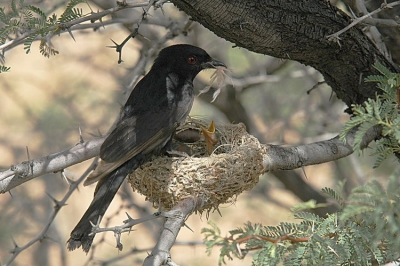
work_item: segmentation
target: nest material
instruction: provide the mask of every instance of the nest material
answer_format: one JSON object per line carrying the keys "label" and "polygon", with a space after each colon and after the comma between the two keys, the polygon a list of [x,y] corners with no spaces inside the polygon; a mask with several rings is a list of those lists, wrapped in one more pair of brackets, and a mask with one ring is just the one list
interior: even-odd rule
{"label": "nest material", "polygon": [[[219,140],[210,156],[205,156],[205,141],[201,140],[194,143],[188,144],[195,154],[190,157],[171,157],[165,156],[155,157],[150,161],[144,164],[129,175],[129,182],[134,190],[146,196],[146,200],[151,201],[156,208],[160,202],[164,209],[169,210],[180,201],[188,197],[198,197],[202,199],[203,205],[198,207],[199,212],[215,210],[221,203],[233,203],[237,196],[245,190],[251,190],[258,182],[260,174],[264,173],[262,147],[256,138],[248,134],[244,125],[240,123],[228,125],[217,126],[216,130]],[[200,133],[200,127],[207,127],[205,122],[189,118],[179,130],[185,130],[185,128],[198,129]],[[203,154],[200,158],[195,155]]]}

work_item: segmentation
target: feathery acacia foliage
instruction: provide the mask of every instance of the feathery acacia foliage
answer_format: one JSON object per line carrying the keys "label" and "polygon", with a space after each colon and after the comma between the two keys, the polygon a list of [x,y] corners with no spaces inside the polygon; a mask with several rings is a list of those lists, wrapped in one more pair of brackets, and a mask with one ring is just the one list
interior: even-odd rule
{"label": "feathery acacia foliage", "polygon": [[[226,259],[243,258],[249,251],[258,250],[254,256],[253,265],[275,265],[279,264],[288,265],[381,265],[400,258],[400,243],[399,239],[400,225],[400,204],[400,170],[390,177],[385,189],[379,182],[375,180],[354,189],[348,198],[344,198],[341,194],[343,183],[339,185],[339,189],[325,188],[321,190],[330,197],[341,208],[338,212],[323,218],[303,210],[320,207],[315,201],[302,203],[292,208],[294,218],[299,219],[301,223],[286,223],[282,222],[277,226],[264,226],[257,224],[246,223],[245,227],[230,231],[228,237],[223,237],[218,227],[210,222],[211,228],[203,229],[208,254],[214,246],[221,246],[219,264],[224,264]],[[376,142],[376,147],[374,153],[377,157],[374,167],[378,167],[390,154],[400,155],[400,116],[399,112],[400,90],[400,74],[392,73],[382,65],[376,63],[374,67],[383,75],[370,76],[364,81],[369,82],[377,82],[382,94],[377,94],[375,99],[370,99],[361,105],[352,105],[353,116],[344,126],[340,134],[341,139],[345,142],[347,133],[356,128],[354,150],[360,152],[362,138],[371,127],[378,125],[382,127],[382,138]]]}
{"label": "feathery acacia foliage", "polygon": [[[59,18],[54,14],[48,17],[47,17],[45,12],[36,6],[28,5],[25,6],[23,0],[18,1],[12,0],[11,4],[10,11],[6,12],[5,8],[0,8],[0,22],[4,25],[0,30],[0,45],[4,44],[8,40],[15,39],[16,36],[25,35],[24,46],[26,53],[30,52],[32,43],[36,40],[40,40],[39,50],[42,55],[46,57],[58,54],[58,51],[51,46],[49,42],[49,38],[65,29],[64,23],[74,20],[83,16],[83,11],[79,8],[75,8],[76,5],[86,2],[86,0],[71,0],[64,11]],[[0,73],[3,72],[9,71],[9,68],[4,66],[0,66]]]}
{"label": "feathery acacia foliage", "polygon": [[400,213],[400,207],[398,203],[400,199],[400,170],[390,177],[385,189],[376,181],[372,181],[362,186],[355,188],[347,199],[343,199],[341,192],[328,188],[322,189],[341,207],[340,211],[323,218],[311,213],[305,212],[304,208],[309,208],[310,204],[302,204],[294,209],[303,211],[294,213],[294,217],[301,221],[297,223],[286,223],[282,222],[277,226],[266,226],[248,223],[243,227],[230,231],[228,237],[223,237],[218,227],[210,222],[211,228],[202,229],[209,254],[213,246],[220,246],[220,254],[219,265],[225,263],[227,259],[231,260],[235,257],[242,258],[250,251],[254,250],[258,251],[254,256],[253,265],[316,265],[363,265],[382,264],[397,259],[400,255],[400,243],[397,238],[400,231],[400,221],[397,217]]}
{"label": "feathery acacia foliage", "polygon": [[354,150],[360,152],[362,139],[368,130],[375,126],[381,126],[382,130],[382,138],[376,141],[376,146],[373,153],[376,157],[375,168],[379,166],[387,157],[393,154],[400,156],[400,116],[399,111],[400,89],[400,74],[396,73],[392,73],[382,65],[377,63],[373,66],[383,75],[373,75],[366,78],[365,82],[378,82],[377,86],[383,93],[377,94],[375,99],[369,99],[363,105],[356,104],[352,105],[353,116],[344,126],[340,133],[340,137],[345,143],[346,137],[350,130],[356,128],[354,144]]}

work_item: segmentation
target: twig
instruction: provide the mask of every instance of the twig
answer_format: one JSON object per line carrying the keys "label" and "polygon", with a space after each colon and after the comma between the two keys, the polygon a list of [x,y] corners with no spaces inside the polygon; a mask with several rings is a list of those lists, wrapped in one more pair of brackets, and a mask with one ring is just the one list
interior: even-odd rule
{"label": "twig", "polygon": [[49,218],[47,223],[41,232],[33,238],[26,244],[20,247],[15,242],[15,247],[11,251],[12,255],[4,265],[6,266],[11,264],[20,253],[27,249],[35,243],[42,240],[42,239],[46,238],[46,234],[58,213],[64,205],[65,206],[67,201],[72,194],[77,188],[78,186],[86,177],[93,169],[96,162],[94,161],[91,165],[82,175],[77,181],[71,183],[69,187],[68,191],[65,195],[62,200],[58,201],[54,199],[52,200],[55,204],[53,211]]}
{"label": "twig", "polygon": [[164,215],[168,215],[168,213],[156,212],[149,216],[137,219],[135,219],[131,218],[127,213],[128,219],[124,220],[124,224],[119,226],[100,228],[98,224],[94,225],[93,226],[91,234],[98,234],[96,233],[111,231],[115,233],[119,233],[130,232],[132,227],[138,224],[155,219],[159,218],[160,217],[167,217]]}
{"label": "twig", "polygon": [[[73,26],[79,24],[83,22],[89,21],[93,22],[100,19],[105,16],[113,14],[124,9],[131,8],[144,7],[148,5],[152,1],[145,1],[147,2],[142,2],[122,5],[118,5],[115,7],[89,15],[64,23],[55,25],[49,28],[49,32],[55,31],[59,29],[63,29],[65,31],[69,30]],[[32,31],[28,31],[12,40],[1,45],[0,46],[0,53],[4,53],[6,51],[24,42],[25,39],[32,35],[36,33],[33,29]]]}
{"label": "twig", "polygon": [[116,239],[117,247],[121,252],[123,246],[120,240],[120,237],[122,233],[126,232],[130,232],[132,231],[132,227],[139,224],[162,217],[167,218],[178,218],[180,217],[175,210],[171,210],[171,211],[164,212],[160,211],[147,216],[142,218],[134,219],[127,213],[128,219],[123,221],[124,223],[123,225],[117,226],[112,227],[100,228],[98,222],[96,225],[92,224],[93,228],[92,229],[91,235],[93,234],[97,234],[97,233],[110,231],[114,232],[114,235]]}
{"label": "twig", "polygon": [[136,28],[128,35],[121,44],[117,44],[115,41],[111,40],[115,45],[116,46],[107,46],[110,48],[115,48],[119,56],[118,60],[118,64],[122,63],[123,62],[122,57],[122,50],[125,45],[131,38],[135,38],[139,32],[138,31],[140,26],[142,22],[147,16],[147,14],[149,10],[153,5],[155,0],[150,0],[148,4],[144,9],[143,7],[143,13],[139,20],[138,20]]}
{"label": "twig", "polygon": [[0,193],[4,193],[19,185],[20,185],[32,179],[45,174],[60,171],[68,167],[89,159],[98,155],[100,151],[100,147],[106,137],[102,137],[84,143],[80,143],[69,149],[40,158],[27,161],[12,166],[7,170],[0,173]]}
{"label": "twig", "polygon": [[187,24],[192,23],[188,18],[185,23],[181,24],[175,22],[171,23],[166,27],[169,31],[162,37],[158,41],[153,43],[152,45],[146,52],[142,53],[140,58],[134,69],[134,73],[128,87],[124,101],[126,101],[131,91],[134,87],[140,77],[140,76],[144,74],[146,65],[150,57],[154,55],[160,48],[163,45],[169,40],[179,35],[185,29]]}
{"label": "twig", "polygon": [[381,5],[381,7],[371,12],[366,14],[361,17],[354,19],[354,21],[350,24],[341,30],[333,34],[327,36],[325,37],[329,40],[338,40],[340,35],[348,30],[366,19],[371,17],[376,14],[386,9],[396,7],[394,6],[400,5],[400,1],[396,1],[389,4],[385,3]]}

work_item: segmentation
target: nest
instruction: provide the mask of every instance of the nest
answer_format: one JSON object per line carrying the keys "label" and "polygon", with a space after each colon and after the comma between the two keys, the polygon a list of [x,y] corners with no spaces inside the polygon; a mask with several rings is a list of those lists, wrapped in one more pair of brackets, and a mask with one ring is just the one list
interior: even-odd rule
{"label": "nest", "polygon": [[[203,205],[197,207],[199,212],[215,210],[222,203],[233,203],[238,195],[244,191],[252,189],[258,182],[260,174],[264,173],[262,147],[256,138],[248,134],[244,125],[240,123],[227,125],[217,126],[215,134],[219,137],[211,155],[207,155],[204,138],[193,143],[187,144],[193,152],[193,156],[179,157],[158,156],[145,163],[129,175],[129,182],[134,190],[146,196],[146,200],[151,201],[156,208],[160,203],[165,210],[169,210],[180,201],[189,197],[198,197],[202,199]],[[183,132],[188,130],[196,132],[201,136],[201,129],[209,126],[203,121],[189,118],[176,132]]]}

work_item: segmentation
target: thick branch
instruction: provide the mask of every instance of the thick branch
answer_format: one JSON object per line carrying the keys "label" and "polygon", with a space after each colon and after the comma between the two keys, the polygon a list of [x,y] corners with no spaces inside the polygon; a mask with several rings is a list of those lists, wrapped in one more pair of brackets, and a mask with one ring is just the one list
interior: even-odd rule
{"label": "thick branch", "polygon": [[376,84],[362,82],[365,77],[376,73],[372,66],[375,62],[379,62],[394,72],[399,68],[382,55],[376,47],[358,27],[353,27],[341,35],[341,39],[336,41],[329,41],[326,37],[344,28],[351,23],[350,18],[327,1],[313,0],[309,1],[285,0],[269,0],[265,1],[253,0],[232,1],[214,0],[172,0],[172,2],[189,15],[219,36],[240,46],[255,52],[280,58],[291,59],[313,67],[322,73],[326,81],[340,98],[349,106],[354,103],[362,103],[368,98],[374,98],[376,91]]}
{"label": "thick branch", "polygon": [[179,232],[187,217],[199,207],[202,203],[201,199],[197,198],[187,198],[179,203],[170,211],[167,213],[175,213],[174,217],[169,217],[165,222],[164,227],[161,233],[158,241],[156,245],[153,249],[151,254],[146,258],[143,264],[144,266],[157,265],[163,265],[171,260],[169,252],[174,243]]}
{"label": "thick branch", "polygon": [[[264,166],[267,171],[281,170],[290,170],[295,169],[309,165],[319,164],[339,159],[347,156],[353,153],[352,145],[354,142],[354,135],[355,131],[347,135],[347,143],[345,144],[336,137],[330,140],[323,141],[291,147],[286,147],[274,145],[265,145]],[[40,158],[14,165],[9,169],[0,173],[0,192],[4,193],[19,185],[36,177],[49,173],[60,171],[70,166],[86,160],[98,155],[105,137],[78,144],[70,149]],[[364,137],[361,148],[366,148],[368,144],[379,137],[381,131],[379,127],[375,127],[370,129]]]}
{"label": "thick branch", "polygon": [[0,173],[0,193],[4,193],[32,179],[42,175],[63,170],[68,167],[89,159],[98,155],[100,151],[100,147],[106,137],[99,138],[86,142],[78,144],[70,149],[40,158],[29,161],[25,161],[21,163],[11,166],[10,169]]}
{"label": "thick branch", "polygon": [[[348,134],[346,144],[341,141],[338,136],[329,140],[321,141],[313,143],[291,147],[287,147],[272,145],[266,145],[266,153],[264,157],[264,166],[267,171],[282,170],[290,170],[310,165],[318,164],[336,160],[347,156],[353,153],[352,145],[354,144],[354,139],[356,130],[354,130]],[[363,149],[367,147],[369,143],[380,137],[381,131],[381,127],[373,127],[364,135],[361,147]]]}

